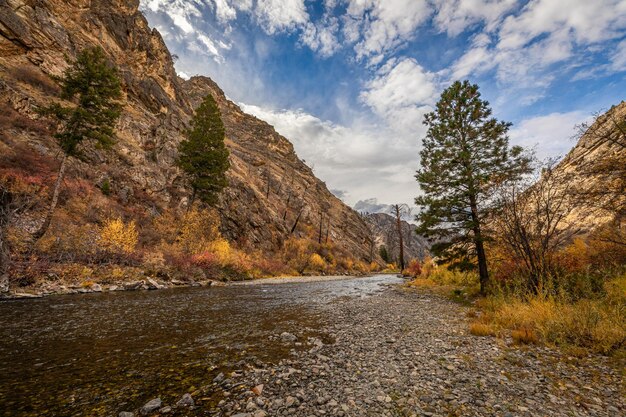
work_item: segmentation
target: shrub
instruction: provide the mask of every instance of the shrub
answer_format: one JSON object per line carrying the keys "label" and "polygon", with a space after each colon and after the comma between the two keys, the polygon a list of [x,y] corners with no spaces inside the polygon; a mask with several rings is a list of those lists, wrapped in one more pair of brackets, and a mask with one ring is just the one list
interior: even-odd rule
{"label": "shrub", "polygon": [[138,233],[134,221],[127,223],[118,218],[116,219],[107,219],[100,231],[100,243],[105,251],[115,253],[130,253],[134,251],[138,241]]}
{"label": "shrub", "polygon": [[13,71],[13,76],[19,81],[30,85],[40,90],[46,94],[56,96],[60,94],[60,87],[47,75],[41,71],[41,70],[30,65],[23,65]]}
{"label": "shrub", "polygon": [[325,270],[327,266],[325,261],[324,260],[319,254],[315,253],[314,253],[310,255],[308,263],[308,267],[312,270],[321,272]]}
{"label": "shrub", "polygon": [[183,252],[190,254],[196,254],[206,252],[214,241],[220,238],[219,227],[219,218],[216,212],[211,210],[203,210],[193,209],[183,215],[181,219],[174,222],[176,231],[172,235],[177,236],[176,241]]}
{"label": "shrub", "polygon": [[409,264],[407,267],[402,273],[406,276],[412,277],[416,277],[420,276],[422,272],[421,265],[419,261],[415,259],[414,259],[409,262]]}

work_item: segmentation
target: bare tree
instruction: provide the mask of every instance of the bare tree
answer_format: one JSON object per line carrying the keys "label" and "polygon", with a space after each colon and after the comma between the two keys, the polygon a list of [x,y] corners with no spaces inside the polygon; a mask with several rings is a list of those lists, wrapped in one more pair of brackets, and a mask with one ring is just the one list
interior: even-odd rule
{"label": "bare tree", "polygon": [[521,262],[528,274],[530,287],[534,291],[538,291],[543,284],[542,280],[554,276],[554,256],[561,247],[572,239],[578,231],[568,219],[575,205],[571,195],[572,185],[571,176],[561,170],[554,170],[551,165],[542,170],[540,178],[502,184],[495,197],[497,209],[494,218],[497,239],[512,252],[513,256]]}
{"label": "bare tree", "polygon": [[409,214],[411,210],[406,204],[396,204],[391,206],[394,214],[396,223],[396,232],[398,241],[399,251],[399,262],[401,271],[405,269],[404,250],[404,242],[402,230],[402,217],[405,213]]}
{"label": "bare tree", "polygon": [[[0,293],[8,291],[9,281],[7,273],[11,259],[11,249],[7,241],[7,230],[14,222],[17,217],[22,213],[30,209],[39,202],[38,197],[40,193],[33,186],[26,185],[27,189],[22,189],[20,193],[15,191],[15,181],[10,178],[2,178],[0,181]],[[20,185],[24,188],[24,184]]]}

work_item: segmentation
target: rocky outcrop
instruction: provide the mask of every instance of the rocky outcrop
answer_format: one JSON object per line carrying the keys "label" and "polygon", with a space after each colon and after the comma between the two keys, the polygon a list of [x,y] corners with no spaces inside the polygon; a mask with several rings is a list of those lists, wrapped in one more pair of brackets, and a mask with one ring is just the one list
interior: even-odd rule
{"label": "rocky outcrop", "polygon": [[597,116],[591,125],[583,126],[584,131],[576,145],[554,169],[566,186],[573,199],[570,203],[572,207],[566,219],[568,224],[582,231],[589,231],[612,222],[617,226],[626,223],[626,102],[622,102],[603,114]]}
{"label": "rocky outcrop", "polygon": [[[220,205],[224,235],[239,244],[270,251],[276,250],[288,236],[306,234],[318,227],[320,213],[324,212],[324,225],[333,241],[356,258],[368,259],[369,250],[369,231],[360,216],[331,194],[327,188],[297,156],[290,142],[266,123],[242,112],[240,108],[228,100],[216,84],[208,78],[197,77],[185,82],[176,75],[171,55],[158,32],[152,29],[138,9],[139,0],[0,0],[0,101],[14,111],[31,119],[37,119],[36,106],[49,104],[58,89],[49,76],[61,75],[67,65],[66,57],[72,58],[84,47],[100,45],[120,70],[125,96],[125,108],[117,126],[117,143],[112,152],[88,149],[86,161],[74,161],[73,171],[78,177],[97,183],[107,181],[111,188],[111,197],[124,206],[134,206],[154,217],[165,208],[185,208],[189,193],[185,179],[174,163],[178,143],[182,140],[195,106],[207,92],[215,97],[223,114],[232,167],[228,173],[230,184],[224,193]],[[56,156],[59,150],[49,135],[33,135],[16,126],[0,146],[14,147],[18,144],[26,144],[44,155]]]}
{"label": "rocky outcrop", "polygon": [[[399,254],[399,241],[397,232],[396,219],[391,215],[384,213],[372,213],[364,216],[366,222],[372,233],[375,246],[377,253],[381,246],[385,247],[391,259],[397,262]],[[422,260],[429,255],[429,249],[430,245],[426,238],[416,234],[416,227],[405,221],[401,221],[402,234],[404,246],[404,254],[406,262],[415,259]]]}

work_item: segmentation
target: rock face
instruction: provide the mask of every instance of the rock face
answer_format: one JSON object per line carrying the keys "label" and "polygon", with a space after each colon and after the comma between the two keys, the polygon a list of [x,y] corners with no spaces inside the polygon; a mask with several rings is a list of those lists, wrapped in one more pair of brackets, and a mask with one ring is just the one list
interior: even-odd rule
{"label": "rock face", "polygon": [[571,192],[579,199],[574,202],[574,208],[567,219],[569,223],[585,232],[614,221],[617,226],[626,222],[626,102],[623,101],[600,116],[588,127],[575,146],[555,168],[558,173],[563,173],[569,179]]}
{"label": "rock face", "polygon": [[[376,251],[377,253],[381,246],[385,246],[391,259],[397,260],[399,252],[399,241],[397,233],[396,221],[394,217],[388,214],[382,213],[371,213],[364,216],[364,219],[371,230]],[[404,255],[407,262],[413,259],[417,259],[422,260],[429,255],[429,249],[430,245],[424,237],[418,236],[415,232],[415,226],[403,220],[401,224],[404,246]]]}
{"label": "rock face", "polygon": [[[327,188],[295,154],[292,144],[266,123],[242,112],[240,108],[228,100],[218,86],[208,78],[198,76],[186,82],[176,75],[171,55],[158,32],[152,29],[138,9],[139,0],[0,0],[0,103],[28,119],[37,119],[36,107],[49,104],[59,90],[49,75],[60,75],[67,66],[66,56],[72,58],[83,48],[100,45],[120,70],[125,96],[125,108],[117,126],[117,143],[112,151],[87,150],[87,162],[73,161],[73,174],[88,181],[110,184],[112,198],[124,206],[136,206],[156,216],[163,208],[185,208],[190,193],[185,180],[175,163],[177,144],[182,140],[195,106],[208,92],[215,97],[223,114],[232,167],[227,174],[231,185],[225,190],[220,206],[224,235],[232,241],[273,252],[291,235],[303,235],[318,227],[320,212],[324,212],[331,238],[357,259],[368,259],[370,243],[367,226],[359,215],[331,194]],[[12,129],[10,138],[3,136],[0,148],[27,144],[43,155],[56,156],[59,149],[49,135],[35,135],[17,127]]]}

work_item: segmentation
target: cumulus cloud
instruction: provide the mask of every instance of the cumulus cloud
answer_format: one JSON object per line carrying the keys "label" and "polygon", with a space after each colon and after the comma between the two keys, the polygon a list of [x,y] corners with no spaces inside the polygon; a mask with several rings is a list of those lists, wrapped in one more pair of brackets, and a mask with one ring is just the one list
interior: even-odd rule
{"label": "cumulus cloud", "polygon": [[482,33],[482,42],[474,42],[452,67],[451,72],[455,78],[465,77],[471,74],[480,75],[495,68],[497,80],[505,86],[515,84],[516,88],[534,88],[540,91],[550,85],[554,77],[555,64],[572,63],[577,57],[581,58],[596,45],[622,36],[626,26],[626,2],[619,0],[603,0],[595,2],[584,0],[574,0],[567,2],[566,8],[562,3],[550,0],[532,0],[517,13],[510,14],[500,21],[496,18],[496,27]]}
{"label": "cumulus cloud", "polygon": [[518,0],[434,0],[434,4],[436,11],[434,22],[439,31],[445,32],[450,36],[456,36],[472,26],[483,23],[487,31],[494,30],[497,25],[505,14],[510,11],[518,4]]}
{"label": "cumulus cloud", "polygon": [[345,126],[325,121],[303,111],[274,110],[252,105],[240,104],[243,110],[273,125],[279,133],[288,138],[294,145],[296,151],[314,170],[317,176],[328,183],[331,189],[349,190],[349,194],[341,196],[349,203],[375,195],[386,201],[392,202],[400,195],[416,195],[418,188],[413,176],[417,166],[419,147],[419,139],[415,137],[407,137],[399,141],[389,139],[395,137],[394,133],[384,128],[368,125]]}
{"label": "cumulus cloud", "polygon": [[348,26],[347,33],[349,39],[357,43],[355,49],[358,58],[374,56],[375,57],[393,49],[416,36],[416,29],[430,17],[432,11],[427,0],[413,0],[409,2],[402,0],[387,0],[383,1],[373,0],[349,0],[348,4],[346,21]]}
{"label": "cumulus cloud", "polygon": [[300,25],[304,25],[308,22],[309,18],[305,5],[304,0],[257,0],[256,6],[254,10],[255,15],[264,29],[270,34],[281,31],[293,29]]}
{"label": "cumulus cloud", "polygon": [[438,95],[439,91],[435,74],[427,71],[413,59],[405,58],[398,61],[391,60],[379,70],[375,77],[366,84],[365,89],[360,95],[360,99],[377,114],[387,121],[392,128],[403,131],[419,130],[424,114],[430,110]]}

